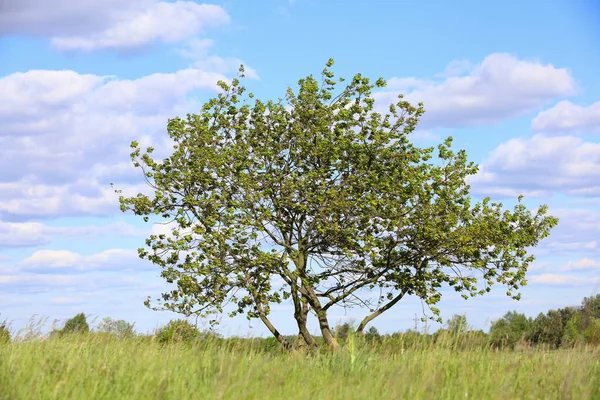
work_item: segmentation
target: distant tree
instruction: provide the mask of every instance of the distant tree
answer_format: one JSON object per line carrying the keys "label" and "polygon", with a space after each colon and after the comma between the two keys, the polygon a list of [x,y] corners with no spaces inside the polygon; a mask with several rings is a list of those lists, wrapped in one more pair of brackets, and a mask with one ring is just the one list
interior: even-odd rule
{"label": "distant tree", "polygon": [[550,310],[545,314],[540,313],[532,323],[532,329],[529,335],[531,342],[535,344],[550,346],[552,348],[557,348],[561,346],[563,335],[564,337],[565,327],[569,318],[571,317],[571,313],[564,310]]}
{"label": "distant tree", "polygon": [[96,329],[97,333],[98,332],[106,333],[114,335],[118,338],[125,338],[130,337],[135,335],[134,324],[131,324],[124,320],[115,320],[109,317],[105,317],[101,322]]}
{"label": "distant tree", "polygon": [[583,342],[584,340],[584,336],[582,333],[582,314],[578,311],[573,314],[567,322],[564,329],[563,335],[561,339],[561,346],[566,347],[572,347]]}
{"label": "distant tree", "polygon": [[596,318],[600,318],[600,293],[598,295],[587,298],[587,297],[583,299],[581,310],[584,318],[591,317]]}
{"label": "distant tree", "polygon": [[[386,86],[382,78],[373,83],[359,73],[339,91],[330,59],[319,80],[311,76],[300,80],[298,93],[288,89],[284,100],[248,103],[253,96],[243,97],[245,89],[237,78],[228,83],[218,82],[223,92],[203,106],[201,113],[170,120],[166,129],[174,145],[172,155],[162,160],[152,158],[153,147],[143,153],[138,142],[131,142],[133,164],[141,169],[154,193],[120,198],[121,209],[149,219],[152,214],[174,222],[173,235],[151,235],[139,255],[163,268],[162,277],[175,288],[157,299],[158,306],[145,305],[189,315],[209,316],[223,312],[224,304],[234,305],[232,316],[244,312],[248,318],[259,318],[285,348],[293,347],[268,318],[272,304],[291,299],[298,331],[309,345],[317,346],[306,325],[309,312],[316,317],[325,343],[333,349],[338,347],[327,315],[333,307],[364,307],[368,313],[355,330],[362,333],[367,324],[409,295],[417,296],[434,314],[430,317],[439,321],[439,310],[434,306],[441,300],[443,286],[452,287],[466,298],[486,294],[496,282],[506,286],[508,296],[518,299],[520,287],[526,284],[526,272],[533,258],[526,250],[537,245],[558,222],[543,205],[532,213],[520,200],[511,212],[488,198],[476,203],[470,196],[467,178],[477,173],[478,167],[467,159],[466,151],[452,151],[452,137],[435,148],[418,148],[408,140],[424,111],[422,104],[415,106],[400,98],[385,115],[375,111],[372,90]],[[273,286],[274,279],[284,284]]]}
{"label": "distant tree", "polygon": [[458,315],[454,314],[447,322],[447,328],[450,333],[456,335],[462,334],[466,333],[469,329],[466,315]]}
{"label": "distant tree", "polygon": [[337,325],[334,330],[334,334],[336,338],[342,340],[346,340],[349,334],[353,329],[353,324],[349,322],[347,322],[340,325]]}
{"label": "distant tree", "polygon": [[79,313],[72,318],[67,320],[63,328],[59,333],[63,335],[65,334],[88,333],[90,330],[89,326],[84,313]]}
{"label": "distant tree", "polygon": [[156,337],[159,343],[191,343],[201,337],[201,334],[194,325],[185,320],[179,319],[170,321],[168,324],[160,328],[156,333]]}
{"label": "distant tree", "polygon": [[593,318],[590,318],[587,326],[583,333],[584,338],[587,343],[593,345],[600,345],[600,318],[591,317]]}
{"label": "distant tree", "polygon": [[490,331],[490,344],[496,347],[505,347],[514,348],[516,344],[525,339],[528,338],[532,328],[532,321],[523,314],[511,311],[505,314],[502,318],[493,322]]}
{"label": "distant tree", "polygon": [[366,340],[371,342],[379,340],[381,337],[380,333],[379,332],[375,326],[371,326],[368,330],[364,335],[364,336]]}

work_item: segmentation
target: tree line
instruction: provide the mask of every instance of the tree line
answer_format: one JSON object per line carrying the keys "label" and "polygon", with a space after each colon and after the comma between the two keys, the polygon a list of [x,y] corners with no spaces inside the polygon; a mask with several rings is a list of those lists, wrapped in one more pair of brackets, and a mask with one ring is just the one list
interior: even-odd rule
{"label": "tree line", "polygon": [[[344,345],[355,339],[367,345],[384,345],[388,349],[394,345],[408,348],[427,345],[446,346],[456,349],[491,348],[498,349],[512,349],[527,347],[541,347],[549,349],[569,348],[579,346],[600,346],[600,293],[599,295],[584,298],[581,305],[550,310],[533,318],[516,311],[509,311],[501,318],[492,322],[489,332],[471,329],[465,315],[453,315],[442,328],[432,333],[415,329],[387,334],[380,334],[376,327],[372,326],[363,333],[357,334],[353,322],[336,325],[332,332],[337,341]],[[59,339],[76,335],[101,335],[105,338],[124,339],[137,337],[164,344],[171,343],[199,343],[209,340],[213,343],[218,340],[224,344],[234,342],[251,343],[267,350],[280,349],[277,338],[225,338],[210,330],[201,331],[187,320],[180,319],[171,321],[151,334],[139,334],[135,332],[134,325],[126,321],[105,318],[92,330],[83,312],[66,321],[62,329],[55,329],[47,336],[51,339]],[[6,322],[0,323],[0,343],[11,341],[11,333]],[[297,336],[284,336],[290,342],[300,340]],[[316,341],[323,343],[323,337],[315,336]]]}

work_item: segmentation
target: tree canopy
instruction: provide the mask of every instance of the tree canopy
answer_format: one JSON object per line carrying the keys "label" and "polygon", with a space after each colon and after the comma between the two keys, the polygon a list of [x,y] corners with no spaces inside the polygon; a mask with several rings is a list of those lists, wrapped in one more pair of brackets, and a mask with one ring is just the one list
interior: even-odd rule
{"label": "tree canopy", "polygon": [[507,286],[507,295],[519,299],[518,289],[526,283],[525,274],[533,256],[528,253],[559,222],[542,205],[532,212],[519,201],[511,211],[487,198],[475,203],[465,178],[477,173],[478,167],[467,159],[465,150],[452,151],[452,137],[435,148],[418,148],[409,139],[424,111],[423,104],[412,105],[401,97],[385,114],[376,111],[372,91],[387,84],[380,78],[374,82],[358,73],[348,82],[334,78],[330,59],[318,80],[312,76],[299,80],[297,92],[289,88],[282,100],[264,102],[255,98],[240,84],[245,70],[229,83],[218,82],[222,92],[202,106],[201,113],[170,119],[166,128],[173,143],[172,154],[163,160],[153,158],[153,148],[142,151],[138,142],[131,142],[133,165],[142,169],[152,193],[120,198],[121,209],[148,219],[152,214],[174,223],[172,235],[151,235],[139,255],[162,268],[162,277],[174,287],[149,307],[205,317],[223,312],[226,304],[233,308],[231,316],[241,313],[260,319],[285,348],[293,347],[270,320],[270,306],[288,300],[293,306],[300,340],[313,348],[317,344],[306,327],[309,315],[316,316],[325,343],[332,348],[338,347],[327,314],[334,307],[363,307],[369,312],[358,325],[357,332],[408,295],[420,297],[438,320],[442,287],[452,287],[466,298],[487,293],[495,282]]}

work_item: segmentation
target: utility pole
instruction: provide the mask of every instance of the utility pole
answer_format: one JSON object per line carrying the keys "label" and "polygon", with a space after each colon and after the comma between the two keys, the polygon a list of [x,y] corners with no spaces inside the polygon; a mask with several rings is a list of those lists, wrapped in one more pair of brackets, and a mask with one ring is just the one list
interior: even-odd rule
{"label": "utility pole", "polygon": [[418,329],[418,318],[416,313],[415,312],[414,323],[414,327],[415,333]]}

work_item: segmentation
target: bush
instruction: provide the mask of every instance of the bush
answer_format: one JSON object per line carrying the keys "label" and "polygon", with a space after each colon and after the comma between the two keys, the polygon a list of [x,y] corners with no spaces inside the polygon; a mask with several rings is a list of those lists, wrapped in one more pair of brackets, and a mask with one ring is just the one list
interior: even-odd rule
{"label": "bush", "polygon": [[88,324],[86,320],[86,317],[84,313],[79,313],[72,318],[67,321],[62,331],[63,334],[78,333],[88,333],[90,329]]}
{"label": "bush", "polygon": [[185,320],[178,319],[171,321],[166,325],[158,329],[156,333],[156,337],[159,343],[191,343],[195,341],[200,337],[200,333],[194,325]]}
{"label": "bush", "polygon": [[5,321],[1,323],[0,324],[0,344],[9,343],[11,340],[11,334],[8,327],[6,323],[6,321]]}
{"label": "bush", "polygon": [[51,338],[56,336],[61,337],[65,335],[78,334],[85,334],[89,333],[90,329],[88,324],[84,313],[79,313],[72,318],[66,321],[66,322],[62,330],[53,330],[50,334]]}

